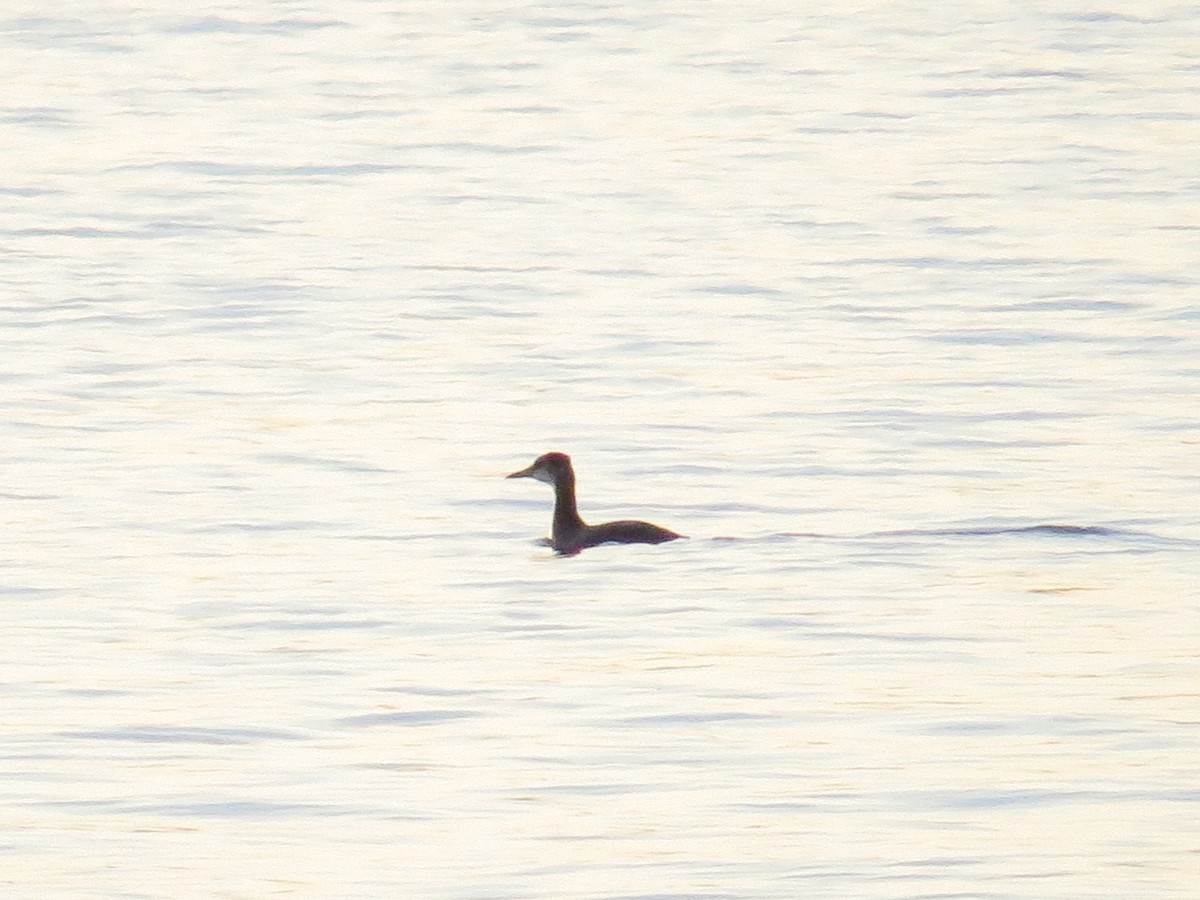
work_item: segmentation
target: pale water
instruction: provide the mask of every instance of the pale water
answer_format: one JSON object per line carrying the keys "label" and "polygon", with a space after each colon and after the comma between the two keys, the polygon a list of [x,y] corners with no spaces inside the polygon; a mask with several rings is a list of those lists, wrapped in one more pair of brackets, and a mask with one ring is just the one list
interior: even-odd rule
{"label": "pale water", "polygon": [[[3,656],[0,665],[0,884],[10,897],[850,898],[1195,897],[1200,889],[1200,105],[1200,11],[1185,4],[961,4],[315,2],[97,3],[8,3],[0,20],[2,159]],[[689,541],[549,555],[550,490],[501,477],[550,449],[574,454],[585,517],[643,517],[691,535]]]}

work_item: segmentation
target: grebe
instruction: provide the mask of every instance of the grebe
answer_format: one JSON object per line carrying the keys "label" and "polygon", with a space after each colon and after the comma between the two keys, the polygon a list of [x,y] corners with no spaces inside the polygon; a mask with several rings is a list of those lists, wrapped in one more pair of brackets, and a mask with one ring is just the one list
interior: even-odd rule
{"label": "grebe", "polygon": [[558,554],[573,555],[584,549],[604,543],[641,543],[658,544],[685,536],[644,521],[624,520],[597,525],[585,525],[577,510],[575,491],[575,477],[570,457],[560,452],[550,452],[539,457],[527,468],[505,477],[510,478],[530,477],[555,486],[555,501],[550,544]]}

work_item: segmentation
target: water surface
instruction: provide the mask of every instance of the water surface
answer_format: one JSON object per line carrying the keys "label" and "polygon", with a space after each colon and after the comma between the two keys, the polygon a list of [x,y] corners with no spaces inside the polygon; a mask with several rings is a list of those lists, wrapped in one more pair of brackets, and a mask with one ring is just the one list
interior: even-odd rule
{"label": "water surface", "polygon": [[[4,883],[14,896],[645,898],[1193,897],[1198,803],[1199,368],[1196,12],[1162,3],[1127,11],[878,8],[804,12],[789,5],[360,3],[16,6],[0,17],[6,89],[0,241],[4,532],[0,594],[9,641],[0,672]],[[551,448],[573,454],[586,518],[645,517],[691,536],[659,547],[604,547],[561,560],[536,543],[549,530],[550,491],[501,478]]]}

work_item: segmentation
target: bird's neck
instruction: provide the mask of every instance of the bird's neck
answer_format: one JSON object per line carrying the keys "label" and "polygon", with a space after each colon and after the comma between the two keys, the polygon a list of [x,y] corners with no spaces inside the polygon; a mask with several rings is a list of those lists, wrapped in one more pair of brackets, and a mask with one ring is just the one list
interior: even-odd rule
{"label": "bird's neck", "polygon": [[554,484],[555,496],[555,503],[553,519],[553,531],[554,535],[573,533],[583,528],[584,524],[578,513],[575,492],[575,481],[573,472],[569,470],[561,474]]}

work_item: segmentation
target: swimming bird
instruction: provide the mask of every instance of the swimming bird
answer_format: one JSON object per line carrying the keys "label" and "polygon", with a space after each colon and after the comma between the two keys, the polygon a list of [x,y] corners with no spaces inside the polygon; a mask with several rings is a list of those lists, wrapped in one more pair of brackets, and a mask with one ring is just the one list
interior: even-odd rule
{"label": "swimming bird", "polygon": [[569,455],[558,452],[550,452],[539,457],[528,467],[505,477],[510,478],[529,477],[552,485],[556,491],[550,544],[556,552],[562,555],[573,555],[584,549],[605,543],[641,543],[656,544],[684,537],[672,531],[644,521],[624,520],[589,526],[581,518],[577,509],[575,491],[575,475]]}

